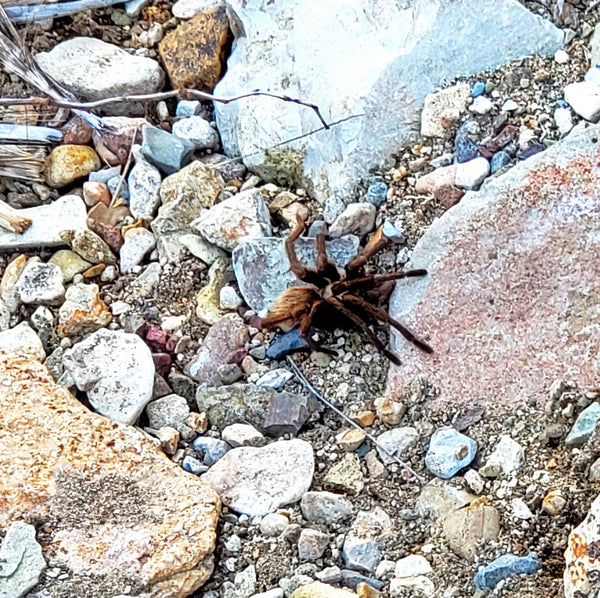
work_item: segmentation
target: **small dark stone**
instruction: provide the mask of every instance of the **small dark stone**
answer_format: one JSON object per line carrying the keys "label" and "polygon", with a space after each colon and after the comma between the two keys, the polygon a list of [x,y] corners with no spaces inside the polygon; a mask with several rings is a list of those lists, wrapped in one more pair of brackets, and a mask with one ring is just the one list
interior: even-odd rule
{"label": "small dark stone", "polygon": [[186,398],[189,406],[196,409],[196,404],[195,400],[196,390],[198,385],[189,377],[175,370],[171,370],[168,376],[168,380],[172,388],[172,392]]}
{"label": "small dark stone", "polygon": [[545,148],[543,144],[536,140],[534,140],[528,147],[522,150],[517,153],[517,158],[520,160],[525,160],[530,157],[544,150]]}
{"label": "small dark stone", "polygon": [[491,159],[490,166],[491,174],[495,173],[508,164],[511,160],[511,156],[505,151],[499,151],[495,153]]}
{"label": "small dark stone", "polygon": [[476,157],[478,153],[478,147],[469,137],[468,128],[471,121],[465,121],[458,130],[455,137],[454,147],[457,160],[460,163],[466,162]]}
{"label": "small dark stone", "polygon": [[154,383],[152,396],[151,400],[154,400],[160,398],[169,394],[171,394],[171,390],[168,384],[164,378],[159,374],[155,372],[154,379]]}
{"label": "small dark stone", "polygon": [[309,349],[308,345],[304,338],[300,335],[299,329],[296,328],[276,338],[266,351],[266,356],[270,359],[277,360],[289,354],[300,351],[304,351]]}
{"label": "small dark stone", "polygon": [[452,425],[457,431],[462,432],[466,431],[470,427],[478,423],[483,417],[485,412],[482,406],[476,405],[470,405],[466,409],[455,416],[452,420]]}
{"label": "small dark stone", "polygon": [[153,353],[152,357],[155,367],[156,372],[162,376],[167,375],[171,367],[172,361],[171,356],[166,353]]}
{"label": "small dark stone", "polygon": [[347,569],[343,569],[341,572],[341,586],[355,590],[359,583],[365,583],[371,586],[377,590],[381,590],[385,586],[387,582],[383,581],[363,575],[355,571]]}
{"label": "small dark stone", "polygon": [[274,394],[270,401],[263,425],[263,432],[270,437],[279,437],[287,434],[296,435],[308,418],[310,413],[308,403],[308,398],[302,395],[298,395],[286,392]]}

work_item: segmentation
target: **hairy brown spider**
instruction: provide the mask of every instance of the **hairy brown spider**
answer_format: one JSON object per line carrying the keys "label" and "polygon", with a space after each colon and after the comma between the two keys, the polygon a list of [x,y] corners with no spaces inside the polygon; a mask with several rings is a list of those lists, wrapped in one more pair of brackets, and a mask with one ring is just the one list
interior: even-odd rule
{"label": "hairy brown spider", "polygon": [[299,262],[295,249],[295,242],[304,231],[305,225],[303,220],[298,219],[294,228],[285,242],[291,270],[305,285],[292,287],[283,292],[267,315],[260,320],[260,328],[269,329],[276,327],[291,328],[299,326],[301,334],[310,348],[336,355],[335,351],[320,346],[309,335],[310,328],[318,321],[330,329],[342,320],[342,324],[351,324],[364,332],[379,351],[398,366],[401,361],[379,339],[372,326],[385,322],[397,330],[410,342],[427,353],[433,352],[431,347],[390,316],[384,307],[393,289],[394,281],[402,278],[423,276],[427,274],[426,270],[418,269],[386,274],[365,274],[364,269],[367,260],[383,248],[389,241],[380,228],[359,254],[350,261],[341,272],[327,257],[325,246],[325,232],[319,233],[316,238],[317,259],[315,269],[309,269]]}

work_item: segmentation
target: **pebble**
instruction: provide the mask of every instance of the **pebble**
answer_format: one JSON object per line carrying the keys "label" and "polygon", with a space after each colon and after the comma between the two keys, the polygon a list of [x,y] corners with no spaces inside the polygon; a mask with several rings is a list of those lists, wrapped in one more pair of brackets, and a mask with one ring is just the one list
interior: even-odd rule
{"label": "pebble", "polygon": [[556,51],[554,55],[554,59],[557,64],[565,64],[569,61],[569,57],[568,53],[564,50],[560,49]]}
{"label": "pebble", "polygon": [[134,334],[101,329],[91,334],[85,339],[66,351],[63,358],[64,365],[79,389],[86,392],[91,405],[101,414],[120,423],[133,424],[151,398],[152,393],[155,367],[150,350],[140,337]]}
{"label": "pebble", "polygon": [[193,146],[195,150],[199,150],[211,148],[219,143],[219,135],[215,128],[212,127],[210,123],[201,117],[196,115],[176,121],[173,125],[172,132],[175,136],[188,142]]}
{"label": "pebble", "polygon": [[377,207],[381,207],[387,198],[388,186],[383,182],[375,182],[368,186],[367,192],[365,196],[365,200],[370,203]]}
{"label": "pebble", "polygon": [[470,111],[480,115],[484,115],[489,113],[493,109],[493,104],[491,100],[483,95],[478,95],[480,96],[475,97],[472,103],[469,108]]}
{"label": "pebble", "polygon": [[458,164],[456,169],[455,184],[457,187],[465,189],[476,189],[490,173],[490,163],[485,157],[478,157],[471,160]]}
{"label": "pebble", "polygon": [[21,322],[13,328],[0,332],[0,348],[19,353],[23,353],[39,361],[43,361],[46,357],[46,353],[39,337],[27,322]]}
{"label": "pebble", "polygon": [[123,236],[124,242],[119,252],[120,266],[122,272],[125,273],[131,272],[137,266],[142,263],[143,259],[155,248],[156,244],[154,235],[148,230],[142,227],[136,227],[126,231]]}
{"label": "pebble", "polygon": [[299,328],[295,328],[286,333],[278,336],[277,336],[266,351],[266,356],[272,360],[278,360],[292,353],[308,349],[308,345],[305,339],[301,336]]}
{"label": "pebble", "polygon": [[298,395],[286,392],[280,392],[271,395],[267,410],[262,423],[262,429],[266,435],[276,438],[287,435],[295,436],[300,430],[308,418],[310,413],[309,406],[309,399],[304,395]]}
{"label": "pebble", "polygon": [[171,427],[165,426],[153,432],[153,435],[159,440],[161,449],[168,455],[173,455],[177,449],[180,438],[180,433],[175,429]]}
{"label": "pebble", "polygon": [[50,258],[49,263],[57,265],[61,269],[63,277],[63,282],[70,282],[74,276],[83,272],[90,268],[92,264],[82,258],[76,253],[71,250],[59,250]]}
{"label": "pebble", "polygon": [[402,598],[406,596],[408,591],[408,596],[423,596],[427,597],[435,595],[435,585],[430,579],[425,576],[418,576],[413,578],[395,578],[390,581],[389,591],[392,598]]}
{"label": "pebble", "polygon": [[490,163],[490,170],[491,174],[494,174],[500,170],[505,166],[510,163],[511,157],[509,153],[503,150],[502,150],[495,153],[492,157]]}
{"label": "pebble", "polygon": [[406,450],[415,446],[418,441],[420,436],[417,430],[409,426],[392,429],[380,434],[377,439],[378,444],[377,451],[382,461],[386,464],[390,464],[395,462],[394,457],[401,457]]}
{"label": "pebble", "polygon": [[435,479],[434,481],[424,486],[420,493],[415,506],[417,513],[422,517],[430,519],[436,522],[444,520],[449,514],[462,508],[469,504],[477,497],[461,489]]}
{"label": "pebble", "polygon": [[271,370],[262,375],[255,383],[258,386],[270,388],[277,390],[283,387],[289,380],[293,378],[293,374],[286,368],[276,368],[278,369]]}
{"label": "pebble", "polygon": [[472,439],[460,433],[451,427],[446,427],[437,430],[431,438],[425,459],[425,463],[428,469],[436,476],[446,479],[450,478],[463,468],[470,464],[475,457],[477,450],[477,443]]}
{"label": "pebble", "polygon": [[401,223],[394,223],[387,219],[385,219],[382,228],[382,232],[388,239],[394,243],[400,244],[405,242],[405,237],[403,232]]}
{"label": "pebble", "polygon": [[600,403],[594,402],[582,411],[577,418],[565,440],[566,447],[579,447],[584,445],[592,435],[600,418]]}
{"label": "pebble", "polygon": [[27,255],[20,254],[11,261],[6,267],[0,281],[0,298],[3,307],[11,314],[17,311],[21,304],[17,287],[17,283],[28,261]]}
{"label": "pebble", "polygon": [[353,523],[344,540],[343,549],[343,555],[346,566],[351,569],[369,573],[373,573],[381,560],[381,544],[385,536],[391,532],[392,522],[388,515],[381,508],[377,507],[370,511],[360,511]]}
{"label": "pebble", "polygon": [[106,184],[99,182],[94,182],[89,180],[83,183],[83,198],[87,206],[91,207],[100,202],[108,206],[111,200],[111,194]]}
{"label": "pebble", "polygon": [[484,590],[492,590],[503,580],[514,575],[531,574],[535,573],[540,569],[541,565],[536,553],[531,553],[524,557],[520,557],[511,553],[502,555],[484,567],[480,568],[474,578],[474,584],[477,589]]}
{"label": "pebble", "polygon": [[249,424],[236,423],[225,427],[222,431],[221,436],[223,440],[233,448],[244,446],[251,446],[255,447],[264,445],[266,441],[265,437],[253,426]]}
{"label": "pebble", "polygon": [[298,542],[298,555],[300,562],[313,562],[322,557],[329,543],[329,535],[314,529],[302,529]]}
{"label": "pebble", "polygon": [[216,490],[224,504],[235,511],[249,516],[266,515],[285,505],[297,502],[308,489],[312,481],[314,469],[314,457],[311,445],[303,440],[293,439],[288,441],[279,441],[261,448],[249,447],[241,447],[232,449],[203,476],[202,480]]}
{"label": "pebble", "polygon": [[331,225],[344,211],[346,207],[342,199],[334,195],[328,197],[325,201],[323,208],[323,218],[326,224]]}
{"label": "pebble", "polygon": [[142,152],[146,159],[153,164],[166,175],[170,175],[176,173],[182,169],[188,156],[194,147],[186,141],[179,138],[174,135],[156,127],[150,126],[144,126],[142,129]]}
{"label": "pebble", "polygon": [[271,537],[276,537],[282,534],[290,524],[289,518],[283,514],[277,513],[271,513],[264,516],[260,524],[260,530],[262,534]]}
{"label": "pebble", "polygon": [[351,234],[362,237],[373,230],[377,211],[375,207],[372,203],[350,203],[344,210],[335,220],[331,225],[329,230],[329,234],[332,239],[339,238],[347,234]]}
{"label": "pebble", "polygon": [[433,572],[433,570],[430,564],[426,558],[420,555],[410,555],[396,562],[394,570],[394,578],[402,578],[413,577],[421,575],[427,575]]}
{"label": "pebble", "polygon": [[469,96],[470,92],[469,86],[463,82],[435,93],[428,94],[425,99],[424,106],[421,115],[421,135],[425,137],[444,137],[448,131],[459,120],[461,113],[466,109],[466,102]]}
{"label": "pebble", "polygon": [[196,316],[204,323],[210,325],[214,325],[218,323],[227,312],[220,307],[220,293],[226,282],[229,270],[229,261],[225,258],[219,258],[210,266],[207,277],[209,279],[199,292],[196,298]]}
{"label": "pebble", "polygon": [[87,176],[91,172],[97,170],[101,167],[100,159],[94,149],[88,146],[76,145],[71,145],[67,144],[58,146],[54,148],[46,160],[44,171],[46,182],[50,187],[57,188],[63,187],[79,179]]}
{"label": "pebble", "polygon": [[[356,598],[356,594],[347,589],[334,587],[334,586],[317,581],[318,582],[310,582],[297,588],[291,595],[290,598]],[[290,595],[286,591],[286,596]]]}
{"label": "pebble", "polygon": [[59,304],[64,300],[65,290],[63,283],[63,274],[60,268],[56,265],[52,263],[45,263],[34,261],[29,261],[23,270],[16,284],[16,288],[20,301],[25,304],[38,304],[55,305]]}
{"label": "pebble", "polygon": [[518,110],[519,106],[515,101],[511,99],[507,99],[504,103],[501,108],[501,113],[505,113],[512,112]]}
{"label": "pebble", "polygon": [[146,406],[146,410],[150,428],[159,429],[165,426],[177,427],[175,426],[184,420],[190,415],[190,409],[185,398],[176,394],[169,394],[152,401]]}
{"label": "pebble", "polygon": [[244,239],[257,239],[271,235],[270,215],[262,194],[259,189],[250,189],[222,201],[206,211],[196,220],[191,224],[207,241],[227,251],[231,251]]}
{"label": "pebble", "polygon": [[160,172],[156,167],[143,160],[138,160],[132,169],[127,180],[129,191],[129,207],[132,215],[137,219],[144,219],[148,221],[152,220],[160,204],[160,190],[162,179]]}
{"label": "pebble", "polygon": [[221,585],[221,590],[223,598],[248,598],[256,592],[256,571],[254,565],[250,565],[243,570],[235,574],[234,582],[226,581]]}
{"label": "pebble", "polygon": [[469,487],[474,493],[479,494],[483,493],[485,483],[480,474],[474,469],[469,469],[464,475],[465,481]]}
{"label": "pebble", "polygon": [[323,481],[331,487],[354,495],[358,495],[364,487],[364,483],[360,460],[356,454],[352,453],[344,455],[341,460],[333,465],[327,472]]}
{"label": "pebble", "polygon": [[237,535],[233,533],[225,542],[225,548],[230,552],[239,552],[242,548],[242,543],[241,538]]}
{"label": "pebble", "polygon": [[243,301],[233,287],[228,285],[221,288],[219,292],[219,305],[221,309],[226,310],[235,310],[243,305]]}
{"label": "pebble", "polygon": [[545,496],[542,502],[542,509],[547,513],[552,516],[556,516],[564,509],[567,503],[566,499],[562,495],[560,489],[553,489]]}
{"label": "pebble", "polygon": [[531,511],[527,505],[522,499],[518,498],[514,498],[511,502],[513,516],[519,519],[523,520],[527,520],[532,519],[533,515]]}
{"label": "pebble", "polygon": [[93,284],[76,283],[68,287],[65,296],[65,301],[59,310],[57,333],[60,337],[68,337],[78,335],[84,332],[92,332],[109,324],[113,318],[110,309],[100,296],[99,285]]}
{"label": "pebble", "polygon": [[493,452],[487,459],[484,465],[479,469],[479,473],[484,477],[493,478],[503,475],[507,477],[511,477],[517,474],[522,464],[524,457],[524,451],[520,444],[507,435],[502,435],[496,447]]}
{"label": "pebble", "polygon": [[[181,100],[177,103],[176,112],[176,116],[180,118],[185,117],[197,115],[201,110],[202,104],[197,100]],[[173,5],[173,10],[175,10],[175,6],[181,2],[181,1]],[[197,2],[198,0],[190,0],[193,2]],[[201,2],[205,0],[200,0]]]}
{"label": "pebble", "polygon": [[321,491],[310,491],[305,493],[302,497],[300,505],[303,517],[309,522],[330,525],[336,525],[346,520],[351,517],[354,511],[352,502],[343,496],[331,492]]}
{"label": "pebble", "polygon": [[570,132],[573,127],[573,122],[570,108],[560,107],[554,111],[553,116],[558,129],[560,131],[561,135],[565,135]]}
{"label": "pebble", "polygon": [[207,436],[198,436],[193,442],[193,449],[202,454],[202,463],[210,467],[212,466],[225,456],[230,449],[230,446],[225,441]]}
{"label": "pebble", "polygon": [[457,162],[460,163],[468,162],[476,157],[478,152],[478,147],[469,137],[470,131],[472,127],[471,121],[467,120],[459,128],[455,137],[454,146]]}
{"label": "pebble", "polygon": [[60,235],[62,240],[70,245],[73,250],[84,259],[93,264],[112,264],[116,263],[116,259],[110,248],[104,240],[91,230],[86,229],[77,231],[69,230],[64,230]]}
{"label": "pebble", "polygon": [[596,123],[600,118],[600,87],[594,83],[584,81],[567,85],[564,89],[564,97],[566,101],[577,114],[586,120]]}
{"label": "pebble", "polygon": [[252,595],[252,598],[284,598],[284,590],[278,587],[277,588],[273,588],[264,592]]}
{"label": "pebble", "polygon": [[193,255],[208,265],[212,265],[217,259],[226,257],[226,253],[221,249],[204,240],[201,236],[194,234],[184,234],[179,237],[180,243]]}
{"label": "pebble", "polygon": [[473,85],[471,89],[471,94],[470,92],[471,97],[476,98],[480,96],[484,93],[485,93],[486,87],[485,83],[482,81],[476,81]]}
{"label": "pebble", "polygon": [[196,458],[189,456],[185,456],[182,462],[182,468],[186,471],[198,476],[203,474],[207,472],[209,468]]}
{"label": "pebble", "polygon": [[366,437],[366,432],[360,429],[350,428],[342,431],[336,435],[336,442],[345,452],[352,452],[358,449],[363,443]]}

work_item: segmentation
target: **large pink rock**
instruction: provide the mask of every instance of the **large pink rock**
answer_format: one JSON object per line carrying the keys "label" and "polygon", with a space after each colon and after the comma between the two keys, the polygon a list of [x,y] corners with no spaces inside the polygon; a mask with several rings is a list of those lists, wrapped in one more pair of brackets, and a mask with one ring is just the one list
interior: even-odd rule
{"label": "large pink rock", "polygon": [[549,399],[549,388],[555,379],[572,380],[583,388],[597,388],[600,377],[600,195],[600,128],[591,127],[574,133],[542,154],[536,155],[486,185],[478,192],[468,192],[459,204],[434,223],[415,248],[410,267],[427,268],[429,277],[399,282],[390,302],[390,313],[434,347],[433,355],[423,353],[402,339],[394,338],[393,345],[403,364],[390,370],[388,392],[393,397],[399,396],[409,381],[422,376],[438,389],[437,407],[448,402],[464,404],[477,400],[515,404],[528,397],[543,402]]}

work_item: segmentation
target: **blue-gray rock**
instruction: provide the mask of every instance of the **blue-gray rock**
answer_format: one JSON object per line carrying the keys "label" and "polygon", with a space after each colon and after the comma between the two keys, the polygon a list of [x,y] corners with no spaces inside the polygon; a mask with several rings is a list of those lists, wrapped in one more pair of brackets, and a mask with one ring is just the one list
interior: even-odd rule
{"label": "blue-gray rock", "polygon": [[581,412],[577,418],[571,430],[565,440],[566,447],[577,447],[581,446],[587,442],[593,433],[600,417],[600,403],[594,402]]}
{"label": "blue-gray rock", "polygon": [[523,558],[509,553],[499,557],[478,571],[474,579],[474,584],[477,589],[482,590],[492,590],[503,580],[513,575],[530,574],[534,574],[540,569],[541,565],[536,553],[531,553]]}
{"label": "blue-gray rock", "polygon": [[197,115],[200,111],[201,107],[201,103],[197,100],[180,100],[177,105],[176,110],[176,117],[185,117]]}
{"label": "blue-gray rock", "polygon": [[388,515],[377,506],[374,510],[359,512],[344,540],[343,549],[343,555],[346,566],[350,569],[361,571],[372,574],[381,560],[381,543],[385,536],[391,532],[392,522]]}
{"label": "blue-gray rock", "polygon": [[219,138],[217,131],[212,127],[210,123],[201,117],[196,115],[176,121],[173,125],[172,133],[179,138],[189,142],[196,150],[211,148],[218,144]]}
{"label": "blue-gray rock", "polygon": [[343,587],[355,590],[360,583],[364,583],[380,591],[383,589],[387,582],[371,577],[360,574],[359,572],[347,569],[343,569],[340,573],[340,582]]}
{"label": "blue-gray rock", "polygon": [[322,491],[313,491],[304,493],[300,505],[303,517],[307,520],[314,523],[322,523],[328,525],[335,525],[349,518],[353,513],[354,509],[351,501],[344,496],[330,492]]}
{"label": "blue-gray rock", "polygon": [[294,328],[288,332],[278,336],[275,339],[266,351],[266,356],[270,359],[277,360],[287,355],[300,351],[304,351],[310,349],[305,339],[301,336],[299,328]]}
{"label": "blue-gray rock", "polygon": [[484,82],[480,81],[476,81],[473,85],[471,91],[471,96],[474,98],[481,96],[485,91],[486,87]]}
{"label": "blue-gray rock", "polygon": [[88,177],[89,182],[98,182],[102,183],[107,184],[110,179],[117,177],[121,174],[121,166],[114,166],[112,167],[106,168],[96,171],[91,172]]}
{"label": "blue-gray rock", "polygon": [[205,436],[198,436],[193,442],[193,449],[202,454],[202,462],[204,465],[211,466],[221,459],[231,448],[227,443],[222,440]]}
{"label": "blue-gray rock", "polygon": [[391,221],[387,219],[384,222],[382,230],[383,234],[391,241],[395,243],[404,243],[405,239],[402,229],[401,224],[396,224]]}
{"label": "blue-gray rock", "polygon": [[[288,288],[299,284],[298,278],[290,271],[290,265],[285,249],[283,239],[272,237],[242,241],[234,250],[232,256],[233,269],[243,298],[250,307],[257,312],[271,307],[279,296]],[[326,252],[331,261],[342,268],[357,254],[359,243],[359,239],[351,234],[341,238],[326,242]],[[316,266],[316,239],[301,237],[296,243],[296,250],[299,260],[309,268]]]}
{"label": "blue-gray rock", "polygon": [[142,130],[142,151],[146,159],[153,164],[165,174],[170,175],[179,171],[186,162],[188,156],[193,149],[192,144],[156,127],[150,126],[145,126]]}
{"label": "blue-gray rock", "polygon": [[510,163],[511,157],[509,153],[503,150],[502,150],[495,153],[492,157],[490,163],[490,170],[491,174],[495,173],[505,166]]}
{"label": "blue-gray rock", "polygon": [[458,163],[468,162],[476,157],[478,153],[478,146],[469,138],[469,128],[471,124],[471,121],[465,121],[459,128],[455,136],[454,149],[456,154],[456,158]]}
{"label": "blue-gray rock", "polygon": [[195,458],[190,456],[185,456],[182,462],[182,467],[184,470],[194,474],[195,475],[200,475],[207,472],[209,468],[208,466],[204,464],[199,460]]}
{"label": "blue-gray rock", "polygon": [[140,160],[135,164],[130,173],[128,179],[130,198],[129,206],[132,214],[135,218],[142,218],[146,220],[151,220],[155,214],[160,204],[160,189],[162,178],[159,170],[147,162]]}
{"label": "blue-gray rock", "polygon": [[431,438],[425,459],[425,463],[428,469],[436,476],[446,479],[450,478],[463,468],[470,464],[475,457],[477,450],[477,443],[472,439],[467,436],[460,433],[452,427],[446,427],[437,430]]}
{"label": "blue-gray rock", "polygon": [[106,183],[112,197],[119,187],[119,197],[125,200],[129,201],[130,197],[130,194],[127,182],[125,181],[121,184],[120,176],[116,176],[109,179]]}
{"label": "blue-gray rock", "polygon": [[270,388],[277,390],[279,389],[294,376],[287,368],[277,368],[277,369],[268,371],[255,381],[255,385]]}
{"label": "blue-gray rock", "polygon": [[323,554],[329,543],[329,535],[314,529],[302,529],[298,542],[298,554],[300,562],[307,562],[315,561],[323,556]]}
{"label": "blue-gray rock", "polygon": [[268,181],[280,177],[309,189],[320,201],[333,194],[346,196],[370,167],[378,165],[417,130],[424,97],[447,80],[478,73],[531,54],[552,55],[563,43],[563,33],[551,24],[528,11],[516,0],[423,0],[416,5],[389,0],[367,5],[360,0],[297,0],[265,4],[262,0],[233,0],[227,5],[237,36],[225,75],[214,90],[216,95],[229,98],[249,89],[282,90],[272,82],[286,82],[284,93],[297,97],[308,98],[334,119],[357,114],[365,115],[267,152],[256,152],[321,126],[316,114],[305,106],[264,97],[253,98],[252,102],[233,102],[214,106],[226,154],[244,155],[246,164]]}
{"label": "blue-gray rock", "polygon": [[0,597],[5,598],[18,598],[24,595],[37,584],[40,577],[46,566],[41,547],[36,540],[36,531],[34,526],[22,521],[15,521],[10,524],[0,547]]}
{"label": "blue-gray rock", "polygon": [[367,202],[371,203],[377,207],[379,207],[386,201],[388,188],[384,182],[375,182],[368,187],[367,192],[365,198]]}
{"label": "blue-gray rock", "polygon": [[389,464],[394,462],[393,456],[401,458],[402,453],[408,449],[415,446],[419,438],[419,434],[415,428],[408,426],[391,429],[379,435],[377,439],[378,444],[377,449],[379,455],[384,463]]}
{"label": "blue-gray rock", "polygon": [[262,427],[263,432],[270,437],[278,437],[289,434],[295,436],[299,431],[310,415],[309,404],[309,399],[304,396],[286,392],[272,394]]}

